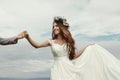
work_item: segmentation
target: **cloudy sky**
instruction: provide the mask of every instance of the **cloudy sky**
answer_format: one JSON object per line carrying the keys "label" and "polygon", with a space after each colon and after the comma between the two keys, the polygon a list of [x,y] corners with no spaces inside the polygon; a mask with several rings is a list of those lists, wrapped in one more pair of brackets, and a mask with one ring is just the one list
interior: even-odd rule
{"label": "cloudy sky", "polygon": [[[91,43],[97,43],[99,44],[108,50],[119,59],[120,59],[120,4],[119,6],[120,0],[0,0],[0,36],[3,37],[11,37],[16,35],[22,31],[27,30],[33,39],[39,42],[43,42],[43,41],[48,39],[51,38],[51,30],[53,18],[55,16],[61,16],[65,17],[70,25],[70,30],[76,42],[76,45],[78,49],[79,50],[85,46]],[[0,47],[1,48],[0,53],[0,77],[7,77],[24,78],[45,77],[49,77],[50,73],[50,66],[51,66],[53,62],[53,58],[51,52],[50,47],[38,49],[33,48],[25,39],[19,41],[17,45],[1,46]]]}

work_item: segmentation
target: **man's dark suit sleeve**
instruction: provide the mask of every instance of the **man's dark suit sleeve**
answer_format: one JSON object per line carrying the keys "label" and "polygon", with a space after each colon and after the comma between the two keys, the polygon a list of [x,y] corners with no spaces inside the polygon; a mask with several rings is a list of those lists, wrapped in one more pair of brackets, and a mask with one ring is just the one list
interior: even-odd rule
{"label": "man's dark suit sleeve", "polygon": [[1,38],[0,36],[0,45],[5,45],[16,44],[18,40],[17,39],[16,37],[6,38]]}

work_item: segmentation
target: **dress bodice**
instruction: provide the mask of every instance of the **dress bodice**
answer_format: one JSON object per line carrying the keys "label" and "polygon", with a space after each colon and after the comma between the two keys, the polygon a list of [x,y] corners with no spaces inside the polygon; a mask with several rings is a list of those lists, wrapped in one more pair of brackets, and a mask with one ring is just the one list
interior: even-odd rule
{"label": "dress bodice", "polygon": [[54,40],[50,40],[49,38],[48,42],[49,41],[51,45],[51,49],[54,57],[61,57],[68,56],[68,52],[67,49],[66,44],[62,44],[62,45],[59,44],[54,42]]}

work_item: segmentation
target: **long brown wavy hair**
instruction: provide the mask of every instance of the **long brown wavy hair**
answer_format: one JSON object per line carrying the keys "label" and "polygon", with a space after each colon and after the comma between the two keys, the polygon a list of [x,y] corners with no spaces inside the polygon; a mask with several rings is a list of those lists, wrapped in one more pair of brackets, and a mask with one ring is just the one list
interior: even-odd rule
{"label": "long brown wavy hair", "polygon": [[[63,20],[65,19],[61,18],[57,20],[54,19],[53,24],[55,23],[59,25],[58,28],[59,26],[61,37],[62,35],[62,39],[65,40],[66,44],[67,42],[67,48],[69,56],[69,59],[72,60],[75,58],[75,43],[74,39],[73,39],[71,34],[69,30],[68,31],[69,26],[68,25],[64,25],[63,22]],[[52,31],[52,38],[53,40],[57,38],[57,35],[54,34],[54,31]],[[54,27],[53,25],[53,27],[52,30]]]}

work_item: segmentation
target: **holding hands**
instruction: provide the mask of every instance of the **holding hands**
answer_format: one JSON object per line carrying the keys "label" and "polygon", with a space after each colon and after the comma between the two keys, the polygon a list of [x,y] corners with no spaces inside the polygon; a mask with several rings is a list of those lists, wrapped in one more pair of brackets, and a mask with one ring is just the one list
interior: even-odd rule
{"label": "holding hands", "polygon": [[17,43],[19,39],[27,38],[28,34],[27,31],[24,31],[20,33],[13,37],[5,38],[0,37],[0,45],[5,45],[16,44]]}
{"label": "holding hands", "polygon": [[28,36],[28,35],[27,31],[24,31],[20,33],[16,36],[17,39],[21,39],[29,37]]}

